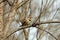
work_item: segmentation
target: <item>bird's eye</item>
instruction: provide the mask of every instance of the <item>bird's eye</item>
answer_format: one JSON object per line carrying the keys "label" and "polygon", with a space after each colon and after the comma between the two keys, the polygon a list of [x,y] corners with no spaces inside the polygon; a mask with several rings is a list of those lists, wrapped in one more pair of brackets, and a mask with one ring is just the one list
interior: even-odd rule
{"label": "bird's eye", "polygon": [[31,20],[32,19],[28,20],[31,21]]}

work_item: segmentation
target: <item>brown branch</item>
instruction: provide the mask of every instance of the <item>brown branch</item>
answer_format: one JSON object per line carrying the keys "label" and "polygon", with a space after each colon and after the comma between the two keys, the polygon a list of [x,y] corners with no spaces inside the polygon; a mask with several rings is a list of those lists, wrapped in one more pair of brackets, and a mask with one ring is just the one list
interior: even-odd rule
{"label": "brown branch", "polygon": [[39,24],[44,24],[55,23],[60,23],[60,21],[45,21],[47,22],[42,22]]}
{"label": "brown branch", "polygon": [[[14,33],[18,31],[26,28],[30,28],[32,26],[27,27],[29,26],[24,26],[24,27],[16,29],[15,31],[8,35],[5,39],[12,35]],[[49,32],[38,27],[35,28],[37,28],[48,33],[49,34],[57,40],[58,40],[56,37]]]}
{"label": "brown branch", "polygon": [[[26,28],[29,28],[33,26],[33,27],[36,27],[36,25],[41,25],[41,24],[49,24],[49,23],[60,23],[60,21],[49,21],[49,22],[41,22],[40,24],[36,24],[36,25],[28,25],[28,26],[23,26],[15,29],[15,30],[12,31],[7,37],[5,37],[5,39],[7,38],[10,36],[14,33],[18,31]],[[51,35],[53,36],[51,33],[48,32],[47,31],[43,30],[44,31],[50,34]],[[39,28],[40,29],[38,26],[37,28]],[[54,37],[56,39],[56,38]],[[42,30],[42,29],[41,29]]]}
{"label": "brown branch", "polygon": [[54,35],[49,32],[45,30],[40,28],[41,27],[35,27],[37,28],[48,33],[49,34],[57,40],[58,40]]}
{"label": "brown branch", "polygon": [[28,2],[30,0],[25,0],[27,1],[22,2],[17,5],[16,6],[17,10],[19,8]]}
{"label": "brown branch", "polygon": [[0,3],[0,5],[3,1],[4,2],[8,0],[2,0]]}
{"label": "brown branch", "polygon": [[0,4],[6,1],[6,3],[7,1],[9,5],[12,6],[9,2],[8,0],[2,0],[0,3]]}
{"label": "brown branch", "polygon": [[6,35],[8,36],[4,38],[6,39],[13,34],[18,31],[26,28],[29,28],[31,26],[22,26],[18,28],[17,28],[14,30],[8,35]]}

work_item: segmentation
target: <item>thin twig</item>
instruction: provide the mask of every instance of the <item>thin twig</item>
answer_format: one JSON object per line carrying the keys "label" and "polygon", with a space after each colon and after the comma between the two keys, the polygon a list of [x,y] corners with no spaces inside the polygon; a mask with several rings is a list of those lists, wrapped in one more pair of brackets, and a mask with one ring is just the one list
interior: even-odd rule
{"label": "thin twig", "polygon": [[57,40],[58,40],[54,35],[49,32],[45,30],[40,28],[41,27],[35,27],[37,28],[48,33],[49,34]]}

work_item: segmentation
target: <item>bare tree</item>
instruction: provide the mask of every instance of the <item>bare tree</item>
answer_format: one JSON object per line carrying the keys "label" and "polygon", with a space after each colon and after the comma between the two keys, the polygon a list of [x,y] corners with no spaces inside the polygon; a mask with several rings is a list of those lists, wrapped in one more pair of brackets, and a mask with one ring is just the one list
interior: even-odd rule
{"label": "bare tree", "polygon": [[[59,10],[60,12],[60,7],[57,2],[59,0],[0,0],[0,40],[36,40],[34,39],[39,40],[43,40],[45,36],[46,39],[44,40],[59,40],[59,36],[60,32],[59,31],[60,28],[59,25],[60,27],[59,23],[60,25],[59,16],[60,18],[59,13],[60,13]],[[34,29],[32,28],[37,28],[35,29],[36,31],[33,37],[31,38],[33,39],[28,39],[32,37],[30,37],[31,28]]]}

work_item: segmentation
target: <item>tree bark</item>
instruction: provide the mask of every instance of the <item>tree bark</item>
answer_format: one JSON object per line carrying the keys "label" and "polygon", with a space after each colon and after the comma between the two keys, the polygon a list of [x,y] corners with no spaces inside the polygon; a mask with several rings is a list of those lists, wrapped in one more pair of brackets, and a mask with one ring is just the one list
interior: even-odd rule
{"label": "tree bark", "polygon": [[1,3],[0,6],[0,40],[2,40],[4,36],[3,28],[4,28],[3,24],[3,20],[4,8],[4,3]]}

